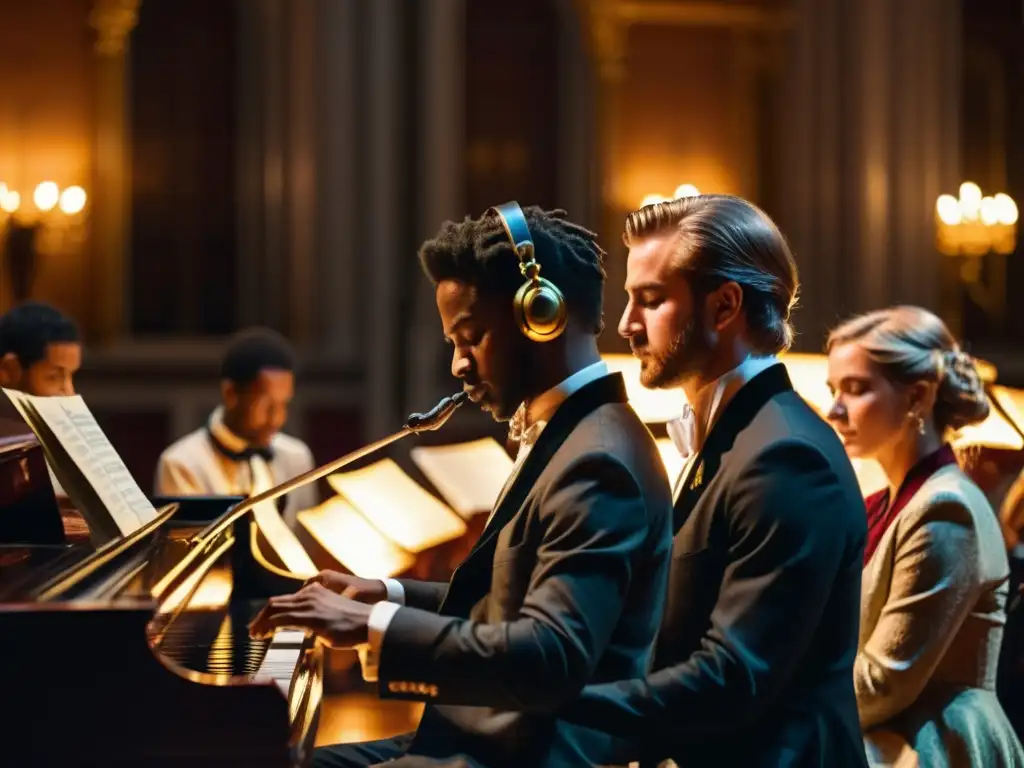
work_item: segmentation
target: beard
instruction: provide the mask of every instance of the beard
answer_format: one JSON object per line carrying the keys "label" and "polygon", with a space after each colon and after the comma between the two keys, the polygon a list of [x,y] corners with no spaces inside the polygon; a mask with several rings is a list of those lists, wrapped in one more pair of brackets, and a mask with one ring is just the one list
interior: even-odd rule
{"label": "beard", "polygon": [[495,377],[488,400],[484,405],[494,421],[501,423],[510,421],[522,403],[530,397],[535,387],[530,386],[533,372],[543,368],[536,359],[535,343],[522,338],[517,340],[505,354],[505,363],[500,374]]}
{"label": "beard", "polygon": [[706,364],[711,348],[702,320],[695,315],[672,341],[667,349],[661,352],[648,352],[641,359],[641,384],[648,389],[660,389],[677,388],[699,372]]}

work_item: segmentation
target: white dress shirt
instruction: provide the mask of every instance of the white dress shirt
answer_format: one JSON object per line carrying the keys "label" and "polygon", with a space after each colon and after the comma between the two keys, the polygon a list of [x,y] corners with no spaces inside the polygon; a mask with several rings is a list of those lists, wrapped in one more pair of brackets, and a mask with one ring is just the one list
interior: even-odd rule
{"label": "white dress shirt", "polygon": [[[609,370],[605,362],[599,361],[576,372],[551,389],[531,400],[520,405],[510,423],[512,432],[518,436],[519,443],[515,462],[508,479],[492,510],[487,522],[488,526],[500,501],[514,480],[536,440],[559,406],[574,393],[586,385],[608,374]],[[401,583],[394,579],[384,579],[388,601],[375,604],[368,619],[368,644],[358,649],[364,680],[371,682],[377,681],[380,653],[385,632],[395,613],[404,605],[405,595]]]}
{"label": "white dress shirt", "polygon": [[686,461],[674,486],[674,495],[678,492],[706,438],[725,405],[741,390],[744,385],[759,374],[779,361],[775,355],[762,357],[749,356],[736,367],[701,388],[694,406],[687,402],[684,406],[682,416],[666,423],[666,430],[675,447]]}
{"label": "white dress shirt", "polygon": [[[218,406],[208,419],[209,431],[203,426],[173,443],[161,455],[157,465],[155,495],[228,495],[249,496],[257,479],[253,474],[252,461],[236,460],[215,449],[209,432],[215,434],[219,442],[231,451],[242,453],[249,447],[245,440],[231,431],[223,422],[223,408]],[[306,444],[294,437],[279,432],[271,439],[272,459],[263,461],[270,474],[272,486],[302,474],[315,466],[313,455]],[[284,519],[293,529],[299,511],[316,506],[320,501],[317,484],[311,483],[294,490],[285,497]]]}

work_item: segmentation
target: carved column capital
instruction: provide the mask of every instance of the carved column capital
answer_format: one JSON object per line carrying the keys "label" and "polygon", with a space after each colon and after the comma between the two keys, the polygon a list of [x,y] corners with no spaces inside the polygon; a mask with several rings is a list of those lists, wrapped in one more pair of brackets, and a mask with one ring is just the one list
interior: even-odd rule
{"label": "carved column capital", "polygon": [[97,32],[95,47],[97,53],[104,56],[116,56],[124,53],[127,37],[137,24],[139,7],[141,0],[94,0],[93,7],[89,17],[89,23]]}

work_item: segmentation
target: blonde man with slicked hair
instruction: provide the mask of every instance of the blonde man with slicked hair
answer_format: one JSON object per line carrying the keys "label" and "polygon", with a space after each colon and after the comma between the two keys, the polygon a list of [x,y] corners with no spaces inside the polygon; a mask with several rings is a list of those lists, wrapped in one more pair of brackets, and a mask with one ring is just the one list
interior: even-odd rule
{"label": "blonde man with slicked hair", "polygon": [[866,765],[853,688],[865,522],[864,506],[853,470],[835,433],[795,391],[777,354],[787,349],[794,338],[789,316],[799,289],[797,266],[784,237],[765,212],[743,199],[723,195],[703,195],[645,207],[628,216],[624,238],[629,248],[626,283],[629,300],[618,329],[641,362],[642,383],[649,388],[679,388],[686,401],[681,418],[669,424],[669,433],[686,462],[674,490],[674,537],[668,596],[652,670],[645,678],[588,686],[562,717],[620,736],[630,744],[621,757],[653,764],[670,758],[686,768],[810,766],[861,768]]}

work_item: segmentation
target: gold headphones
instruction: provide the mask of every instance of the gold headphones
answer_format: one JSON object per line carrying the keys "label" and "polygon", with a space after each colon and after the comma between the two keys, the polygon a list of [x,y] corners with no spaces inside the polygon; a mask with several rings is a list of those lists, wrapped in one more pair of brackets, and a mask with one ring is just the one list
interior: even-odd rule
{"label": "gold headphones", "polygon": [[550,281],[539,276],[541,268],[535,259],[535,248],[524,213],[517,202],[513,201],[492,208],[498,215],[518,257],[520,271],[527,280],[516,292],[513,302],[515,318],[521,332],[529,339],[539,342],[551,341],[561,335],[567,323],[567,307],[561,291]]}

